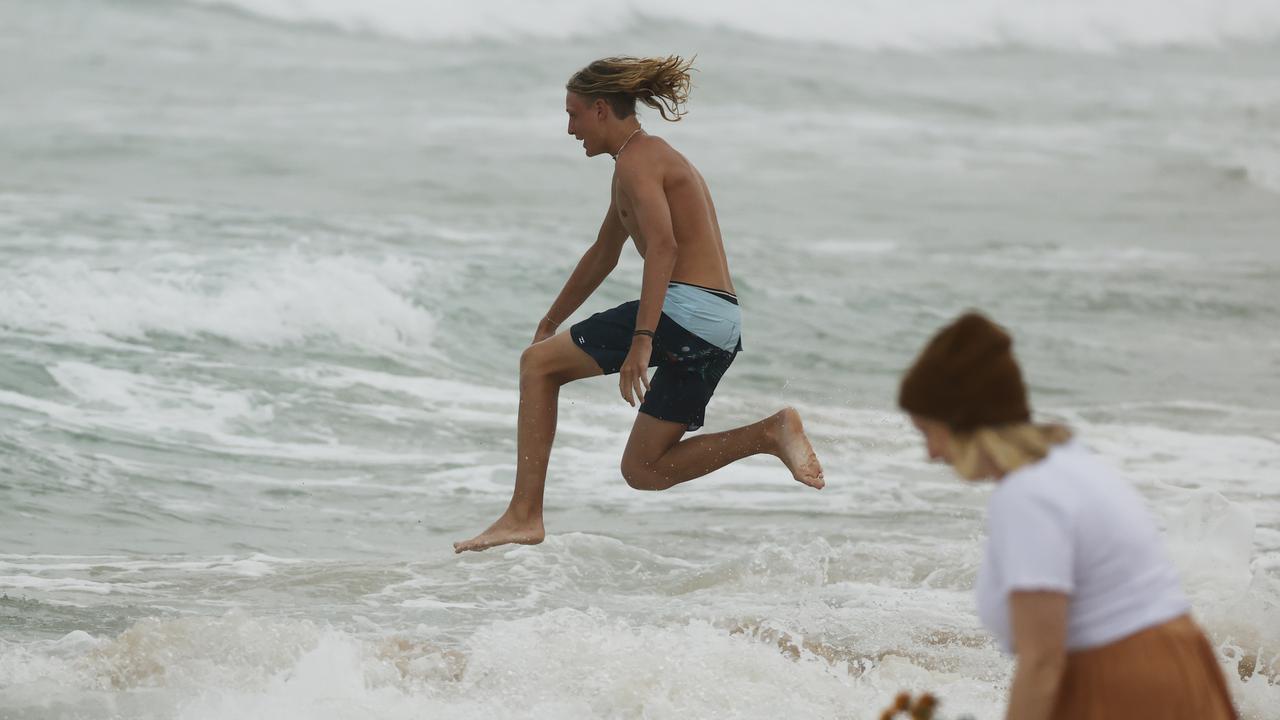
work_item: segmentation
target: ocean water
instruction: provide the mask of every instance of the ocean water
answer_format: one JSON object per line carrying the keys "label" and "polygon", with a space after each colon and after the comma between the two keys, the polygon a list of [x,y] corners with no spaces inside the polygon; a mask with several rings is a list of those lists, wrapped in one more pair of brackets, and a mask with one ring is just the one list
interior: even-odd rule
{"label": "ocean water", "polygon": [[[979,306],[1013,329],[1039,414],[1065,421],[1148,497],[1245,718],[1280,718],[1280,4],[1271,0],[856,2],[733,3],[344,0],[5,0],[0,14],[0,718],[873,718],[900,689],[936,692],[948,717],[999,718],[1012,666],[978,625],[971,600],[987,488],[967,486],[933,464],[893,404],[897,377],[932,331],[963,309]],[[715,196],[745,317],[746,347],[708,410],[708,430],[728,429],[792,403],[803,412],[829,479],[821,494],[797,486],[776,462],[755,458],[662,494],[630,491],[616,469],[633,414],[603,379],[566,388],[547,490],[547,542],[456,557],[449,544],[479,532],[504,508],[513,483],[517,356],[602,218],[612,166],[564,136],[563,83],[574,70],[602,54],[697,54],[690,115],[677,125],[641,115],[701,168]],[[577,317],[637,296],[641,261],[632,252]]]}

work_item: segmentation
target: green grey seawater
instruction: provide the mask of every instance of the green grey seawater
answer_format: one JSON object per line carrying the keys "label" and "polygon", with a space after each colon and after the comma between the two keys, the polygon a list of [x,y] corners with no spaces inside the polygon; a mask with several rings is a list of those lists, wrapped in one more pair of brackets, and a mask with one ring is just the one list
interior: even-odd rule
{"label": "green grey seawater", "polygon": [[[413,39],[264,18],[219,7],[154,0],[18,0],[0,7],[0,487],[0,717],[870,717],[902,687],[937,691],[952,714],[997,715],[1010,666],[978,626],[970,600],[985,493],[924,462],[922,446],[893,404],[897,377],[932,331],[966,307],[982,308],[1013,330],[1038,412],[1070,423],[1149,498],[1246,717],[1266,718],[1280,700],[1280,322],[1280,90],[1275,42],[1083,52],[1009,45],[960,51],[883,51],[756,35],[642,16],[619,29],[560,37]],[[663,494],[631,492],[616,471],[633,413],[607,380],[566,388],[547,494],[547,543],[456,558],[449,545],[486,527],[507,502],[515,457],[516,362],[541,315],[599,226],[612,167],[564,135],[563,82],[571,71],[601,54],[698,53],[690,115],[678,125],[642,117],[698,165],[713,190],[745,315],[745,348],[708,411],[708,430],[724,429],[794,403],[802,411],[827,469],[829,488],[817,494],[795,485],[777,463],[757,458]],[[642,263],[632,252],[578,316],[635,297]]]}

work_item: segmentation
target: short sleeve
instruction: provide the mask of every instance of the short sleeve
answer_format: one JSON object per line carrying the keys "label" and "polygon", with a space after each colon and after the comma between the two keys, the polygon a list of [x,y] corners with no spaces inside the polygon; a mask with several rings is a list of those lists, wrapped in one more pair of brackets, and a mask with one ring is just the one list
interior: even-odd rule
{"label": "short sleeve", "polygon": [[989,545],[1002,596],[1017,591],[1056,591],[1070,594],[1074,589],[1073,559],[1074,552],[1072,515],[1063,500],[1048,493],[1032,492],[1022,488],[1000,488],[1005,491],[992,503],[988,519]]}

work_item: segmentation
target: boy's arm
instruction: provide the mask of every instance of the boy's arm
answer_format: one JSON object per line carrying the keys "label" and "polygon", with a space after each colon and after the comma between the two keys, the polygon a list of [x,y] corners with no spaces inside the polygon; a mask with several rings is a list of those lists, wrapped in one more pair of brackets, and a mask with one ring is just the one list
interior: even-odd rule
{"label": "boy's arm", "polygon": [[600,229],[596,240],[583,255],[558,295],[539,323],[533,342],[538,342],[555,334],[560,324],[581,306],[616,266],[622,249],[628,236],[617,214],[615,205],[611,202]]}
{"label": "boy's arm", "polygon": [[677,247],[670,210],[663,183],[662,168],[655,163],[646,163],[643,154],[618,167],[619,188],[628,197],[635,212],[639,235],[644,240],[645,254],[642,284],[635,330],[650,332],[633,336],[630,350],[619,371],[621,396],[634,406],[633,395],[642,402],[649,385],[647,374],[652,348],[652,332],[656,331],[669,281],[677,260]]}

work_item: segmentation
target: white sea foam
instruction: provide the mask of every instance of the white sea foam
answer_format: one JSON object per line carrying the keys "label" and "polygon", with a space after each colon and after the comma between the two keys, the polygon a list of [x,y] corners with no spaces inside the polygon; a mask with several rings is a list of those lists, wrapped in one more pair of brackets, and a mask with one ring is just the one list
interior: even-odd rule
{"label": "white sea foam", "polygon": [[81,571],[91,571],[98,576],[119,575],[137,577],[150,571],[173,571],[239,575],[247,577],[259,577],[274,573],[277,567],[298,564],[300,560],[275,557],[259,553],[255,553],[246,557],[224,556],[216,558],[194,560],[185,557],[169,559],[157,558],[142,560],[129,559],[122,556],[80,556],[20,555],[10,554],[0,555],[0,569],[16,569],[28,573],[71,573]]}
{"label": "white sea foam", "polygon": [[250,393],[214,388],[194,382],[160,378],[131,372],[100,367],[83,362],[65,361],[48,368],[49,374],[64,388],[74,395],[82,406],[115,418],[120,426],[153,431],[177,429],[208,434],[222,433],[233,421],[268,422],[272,419],[271,407],[254,402]]}
{"label": "white sea foam", "polygon": [[[809,717],[870,717],[900,689],[932,690],[953,710],[989,718],[1001,708],[1008,665],[975,626],[968,587],[978,555],[974,542],[938,542],[927,557],[884,541],[835,543],[814,537],[761,541],[728,559],[704,565],[598,535],[573,533],[549,537],[545,545],[465,558],[473,604],[432,597],[440,581],[431,572],[394,584],[368,598],[411,611],[529,612],[522,620],[486,620],[462,641],[442,641],[435,629],[416,628],[400,615],[391,629],[361,618],[357,630],[329,628],[311,621],[257,618],[238,611],[225,616],[142,621],[116,637],[69,636],[59,641],[0,646],[0,686],[17,686],[0,698],[10,708],[24,708],[48,683],[61,686],[60,701],[103,702],[99,689],[146,689],[160,716],[207,720],[228,718],[571,717],[782,717],[798,711]],[[1233,662],[1226,668],[1246,719],[1262,718],[1280,693],[1266,667],[1273,657],[1267,617],[1275,608],[1249,581],[1248,554],[1252,542],[1248,513],[1212,494],[1193,494],[1170,533],[1198,613]],[[564,598],[567,590],[621,611],[544,610],[545,594]],[[485,588],[528,586],[530,595],[510,603],[496,602]],[[1242,681],[1232,675],[1238,657],[1264,669]],[[40,562],[80,567],[99,558],[45,558]],[[945,577],[929,573],[931,564],[955,565],[957,548],[965,555]],[[100,558],[119,570],[147,569],[123,559]]]}
{"label": "white sea foam", "polygon": [[[0,646],[0,686],[39,681],[60,683],[58,702],[94,701],[98,688],[147,688],[152,702],[177,706],[147,709],[189,720],[237,719],[466,717],[525,718],[847,717],[870,717],[904,687],[938,691],[953,708],[988,717],[1000,703],[998,690],[985,682],[938,670],[929,670],[904,657],[889,655],[857,664],[827,659],[800,646],[789,653],[776,642],[697,620],[665,627],[619,619],[597,611],[555,610],[519,620],[490,622],[459,647],[445,647],[417,633],[359,635],[298,621],[257,619],[238,612],[223,617],[141,622],[115,638],[76,637],[24,647]],[[7,697],[48,707],[18,690]]]}
{"label": "white sea foam", "polygon": [[899,243],[894,240],[860,240],[831,238],[815,240],[809,246],[812,251],[824,255],[857,257],[868,256],[887,255],[895,252],[899,247]]}
{"label": "white sea foam", "polygon": [[[90,696],[96,688],[148,688],[154,701],[174,705],[161,713],[191,720],[329,718],[491,717],[495,718],[872,717],[902,688],[939,693],[948,711],[993,718],[1003,705],[1003,689],[985,678],[948,672],[896,652],[858,658],[774,629],[772,623],[731,627],[700,620],[662,626],[622,619],[603,612],[564,609],[485,625],[460,646],[441,645],[425,629],[391,634],[371,626],[359,635],[302,621],[258,619],[238,612],[223,617],[141,622],[117,637],[95,639],[80,633],[38,646],[0,646],[0,685],[59,681],[61,701]],[[1266,718],[1262,703],[1275,699],[1276,689],[1259,676],[1234,686],[1246,717]],[[912,610],[899,604],[889,613]]]}
{"label": "white sea foam", "polygon": [[0,289],[0,327],[92,343],[107,339],[139,340],[156,333],[186,337],[213,336],[248,345],[279,347],[318,338],[376,352],[422,352],[429,349],[434,325],[433,316],[409,295],[423,270],[408,261],[336,256],[308,256],[292,252],[256,257],[244,257],[232,267],[204,265],[199,258],[161,256],[119,267],[94,266],[83,260],[30,260],[5,270]]}
{"label": "white sea foam", "polygon": [[[1188,432],[1147,425],[1085,424],[1084,440],[1109,461],[1119,465],[1130,480],[1150,492],[1214,489],[1246,496],[1265,491],[1272,491],[1276,470],[1280,465],[1280,444],[1269,438],[1245,435]],[[1280,520],[1280,512],[1259,505],[1258,510],[1268,521]]]}
{"label": "white sea foam", "polygon": [[961,255],[943,252],[929,253],[926,260],[943,265],[972,265],[1021,271],[1048,271],[1058,273],[1131,273],[1136,270],[1151,271],[1175,271],[1194,267],[1196,258],[1193,254],[1169,250],[1158,250],[1141,247],[1101,247],[1089,248],[1002,244],[992,246],[985,251]]}
{"label": "white sea foam", "polygon": [[116,593],[123,594],[146,594],[148,590],[163,586],[163,582],[137,582],[133,583],[111,582],[100,582],[82,579],[64,578],[48,578],[26,575],[0,576],[0,590],[19,591],[37,591],[47,593],[87,593],[101,595]]}
{"label": "white sea foam", "polygon": [[1216,492],[1201,491],[1190,494],[1182,504],[1171,512],[1172,520],[1168,535],[1172,553],[1198,617],[1215,641],[1225,666],[1224,671],[1233,696],[1247,716],[1267,717],[1280,701],[1280,626],[1280,583],[1260,564],[1251,562],[1255,528],[1253,513],[1244,505],[1231,502]]}
{"label": "white sea foam", "polygon": [[290,376],[321,387],[332,388],[368,387],[407,395],[419,400],[435,403],[446,403],[451,406],[460,405],[500,406],[507,413],[515,406],[516,396],[511,390],[479,385],[462,381],[444,379],[420,375],[412,376],[399,375],[337,366],[308,366],[287,371]]}
{"label": "white sea foam", "polygon": [[1045,0],[930,0],[905,6],[888,0],[803,0],[786,4],[721,0],[691,4],[674,0],[608,0],[604,2],[553,0],[531,4],[510,0],[488,0],[463,4],[440,1],[373,0],[193,0],[203,4],[227,6],[274,20],[328,25],[348,31],[376,33],[415,40],[437,41],[512,40],[524,38],[560,39],[633,29],[647,22],[677,22],[705,28],[725,29],[788,41],[842,45],[863,49],[929,51],[1017,46],[1090,51],[1169,46],[1215,47],[1236,42],[1270,41],[1280,37],[1280,6],[1270,0],[1186,0],[1175,5],[1157,0],[1084,0],[1067,4]]}
{"label": "white sea foam", "polygon": [[[78,395],[79,402],[62,404],[0,389],[0,405],[25,410],[55,421],[61,427],[95,431],[108,429],[145,437],[149,442],[246,457],[288,459],[323,464],[332,462],[361,463],[373,466],[427,464],[438,456],[421,452],[384,451],[365,445],[344,445],[323,437],[312,442],[272,439],[263,436],[252,428],[268,426],[273,415],[271,408],[258,406],[245,394],[229,390],[219,390],[183,381],[162,380],[140,374],[101,368],[81,362],[61,363],[50,372]],[[253,476],[243,479],[253,483]]]}

